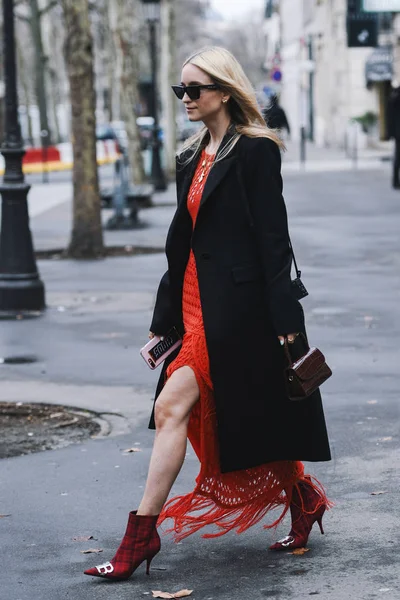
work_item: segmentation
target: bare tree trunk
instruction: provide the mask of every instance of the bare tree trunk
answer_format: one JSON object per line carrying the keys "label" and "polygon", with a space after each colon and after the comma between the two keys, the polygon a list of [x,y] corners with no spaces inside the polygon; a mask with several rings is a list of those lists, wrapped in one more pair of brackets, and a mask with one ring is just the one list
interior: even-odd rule
{"label": "bare tree trunk", "polygon": [[104,255],[101,216],[101,208],[96,157],[95,106],[92,39],[89,19],[88,0],[62,0],[65,24],[65,44],[64,48],[70,87],[72,123],[73,156],[74,160],[73,171],[73,187],[74,191],[73,208],[73,228],[68,253],[72,258],[96,258]]}
{"label": "bare tree trunk", "polygon": [[59,119],[57,111],[57,108],[59,96],[58,89],[59,91],[59,83],[57,74],[55,69],[51,68],[49,72],[51,84],[51,91],[50,95],[51,105],[53,116],[53,121],[55,129],[55,143],[61,143],[61,135]]}
{"label": "bare tree trunk", "polygon": [[107,68],[108,68],[107,78],[108,82],[107,108],[108,112],[108,121],[111,122],[114,120],[115,112],[114,108],[115,100],[114,96],[115,96],[114,88],[115,80],[115,74],[114,70],[115,68],[113,59],[115,54],[114,44],[113,43],[112,38],[110,38],[109,43],[109,48],[110,56]]}
{"label": "bare tree trunk", "polygon": [[30,0],[31,14],[29,20],[35,51],[35,83],[37,100],[40,118],[40,129],[48,131],[47,144],[51,145],[51,133],[48,119],[46,89],[46,83],[45,79],[47,58],[44,53],[41,26],[41,15],[38,0]]}
{"label": "bare tree trunk", "polygon": [[18,37],[16,37],[16,42],[17,58],[18,68],[17,72],[21,82],[26,110],[27,123],[28,131],[28,137],[30,145],[33,146],[34,144],[33,134],[32,121],[30,113],[30,101],[29,84],[27,76],[26,65],[25,60],[23,55]]}
{"label": "bare tree trunk", "polygon": [[118,104],[116,97],[119,93],[118,73],[116,71],[116,52],[112,22],[112,13],[115,8],[112,2],[108,3],[107,20],[107,36],[106,40],[107,56],[106,72],[107,84],[107,104],[106,108],[108,112],[108,121],[118,120],[118,118],[116,107]]}
{"label": "bare tree trunk", "polygon": [[0,138],[1,142],[3,142],[4,136],[4,111],[5,113],[4,106],[4,97],[2,96],[0,96]]}
{"label": "bare tree trunk", "polygon": [[109,0],[105,8],[103,17],[104,37],[104,52],[105,56],[104,65],[104,78],[105,94],[104,109],[108,123],[118,119],[117,111],[113,108],[117,104],[116,97],[120,93],[117,89],[118,79],[118,66],[116,60],[116,52],[114,35],[116,12],[114,0]]}
{"label": "bare tree trunk", "polygon": [[61,135],[60,120],[58,115],[57,108],[60,103],[60,76],[57,67],[58,58],[57,45],[57,37],[59,34],[56,27],[54,27],[49,13],[46,13],[42,18],[44,34],[45,49],[46,53],[49,58],[48,67],[48,73],[50,81],[49,90],[49,99],[51,107],[52,117],[52,123],[54,127],[55,133],[53,142],[57,143],[61,143]]}
{"label": "bare tree trunk", "polygon": [[[4,141],[4,130],[5,122],[4,124],[5,104],[5,86],[0,84],[0,143],[2,144]],[[4,58],[3,54],[4,48],[0,46],[0,81],[4,82]]]}
{"label": "bare tree trunk", "polygon": [[175,177],[176,130],[176,100],[172,93],[170,86],[177,80],[177,71],[175,47],[176,42],[175,29],[175,0],[162,0],[161,9],[161,62],[160,69],[161,85],[162,105],[164,108],[164,112],[162,121],[164,126],[165,138],[164,146],[166,157],[166,166],[169,180]]}
{"label": "bare tree trunk", "polygon": [[116,46],[121,55],[121,108],[122,116],[125,122],[128,138],[128,150],[132,183],[141,184],[145,181],[145,175],[139,129],[136,121],[137,115],[137,109],[140,100],[138,91],[139,71],[139,46],[137,42],[138,27],[136,9],[137,0],[115,0],[116,15],[115,32]]}

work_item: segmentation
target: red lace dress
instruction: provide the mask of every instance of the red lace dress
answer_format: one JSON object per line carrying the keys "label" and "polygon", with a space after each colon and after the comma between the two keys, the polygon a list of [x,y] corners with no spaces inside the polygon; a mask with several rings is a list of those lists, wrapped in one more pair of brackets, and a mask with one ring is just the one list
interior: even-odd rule
{"label": "red lace dress", "polygon": [[[191,250],[185,273],[183,289],[183,317],[185,332],[181,349],[178,356],[167,368],[167,377],[183,366],[191,367],[196,377],[200,392],[200,398],[192,411],[188,427],[188,437],[201,464],[195,487],[191,493],[173,498],[166,503],[159,519],[159,524],[169,517],[174,520],[175,539],[178,541],[208,525],[213,525],[215,530],[202,537],[217,537],[233,529],[240,533],[261,520],[270,510],[279,506],[283,508],[279,517],[265,527],[274,527],[280,522],[289,507],[293,485],[305,476],[302,462],[286,461],[273,462],[249,469],[226,473],[220,473],[219,462],[216,414],[200,298],[195,257]],[[213,157],[202,152],[188,195],[187,204],[194,228],[206,179],[212,164]],[[321,503],[326,500],[323,490],[316,482],[315,486],[321,494]]]}

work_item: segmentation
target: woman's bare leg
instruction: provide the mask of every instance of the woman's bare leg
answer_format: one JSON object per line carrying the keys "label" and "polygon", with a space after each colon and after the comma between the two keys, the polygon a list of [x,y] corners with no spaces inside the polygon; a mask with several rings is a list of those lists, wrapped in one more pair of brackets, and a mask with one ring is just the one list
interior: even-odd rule
{"label": "woman's bare leg", "polygon": [[185,459],[187,441],[187,429],[191,411],[199,398],[199,388],[193,370],[187,365],[176,370],[168,380],[155,404],[155,412],[156,432],[144,494],[137,512],[138,515],[159,515]]}

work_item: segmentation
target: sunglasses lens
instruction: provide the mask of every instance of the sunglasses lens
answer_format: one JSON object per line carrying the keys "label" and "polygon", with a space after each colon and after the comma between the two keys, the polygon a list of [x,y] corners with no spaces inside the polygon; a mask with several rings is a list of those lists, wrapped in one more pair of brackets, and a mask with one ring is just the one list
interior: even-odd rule
{"label": "sunglasses lens", "polygon": [[200,97],[200,87],[196,85],[192,85],[194,86],[190,86],[186,87],[186,92],[191,100],[198,100]]}
{"label": "sunglasses lens", "polygon": [[177,85],[175,85],[171,87],[177,97],[180,99],[182,99],[185,93],[185,89],[181,86]]}
{"label": "sunglasses lens", "polygon": [[187,94],[191,100],[198,100],[200,97],[200,90],[201,92],[200,86],[196,85],[189,86],[177,85],[172,85],[172,89],[177,97],[182,100],[185,94]]}

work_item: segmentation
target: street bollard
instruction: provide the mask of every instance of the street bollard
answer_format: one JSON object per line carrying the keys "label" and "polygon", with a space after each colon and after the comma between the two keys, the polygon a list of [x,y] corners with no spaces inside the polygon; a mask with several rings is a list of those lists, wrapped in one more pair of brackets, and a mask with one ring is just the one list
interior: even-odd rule
{"label": "street bollard", "polygon": [[306,129],[303,125],[300,129],[300,161],[303,166],[305,166],[306,160]]}

